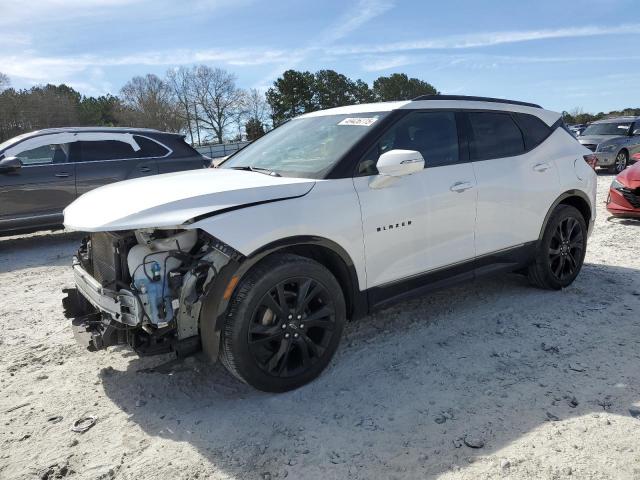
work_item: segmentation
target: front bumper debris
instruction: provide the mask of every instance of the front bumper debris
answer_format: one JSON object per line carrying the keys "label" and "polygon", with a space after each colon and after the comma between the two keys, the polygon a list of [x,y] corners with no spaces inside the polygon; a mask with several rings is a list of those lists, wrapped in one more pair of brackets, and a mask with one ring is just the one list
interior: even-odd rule
{"label": "front bumper debris", "polygon": [[73,265],[74,277],[77,289],[82,296],[97,309],[102,312],[107,314],[115,320],[126,325],[132,326],[136,326],[140,324],[142,319],[142,312],[139,306],[139,302],[132,292],[121,288],[118,292],[105,288],[95,279],[78,263]]}

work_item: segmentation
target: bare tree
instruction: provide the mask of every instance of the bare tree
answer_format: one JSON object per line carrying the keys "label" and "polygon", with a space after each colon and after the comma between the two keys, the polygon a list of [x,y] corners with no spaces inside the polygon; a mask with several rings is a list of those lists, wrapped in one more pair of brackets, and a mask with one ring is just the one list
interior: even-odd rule
{"label": "bare tree", "polygon": [[148,74],[143,77],[139,76],[132,78],[121,90],[121,97],[126,108],[124,122],[138,126],[178,132],[184,128],[184,122],[178,112],[178,104],[169,85],[157,76],[152,74]]}
{"label": "bare tree", "polygon": [[265,98],[265,94],[256,89],[250,89],[245,95],[245,113],[247,120],[253,119],[258,122],[259,122],[264,126],[269,122],[271,113],[270,107]]}
{"label": "bare tree", "polygon": [[5,74],[1,72],[0,73],[0,92],[4,90],[10,86],[10,81],[9,77]]}
{"label": "bare tree", "polygon": [[212,130],[218,142],[222,144],[226,132],[233,124],[238,122],[240,116],[243,111],[243,91],[237,88],[235,82],[236,76],[226,71],[218,68],[213,69],[207,66],[199,66],[194,69],[194,91],[198,106],[198,115],[199,119],[205,127]]}
{"label": "bare tree", "polygon": [[194,129],[196,130],[198,143],[200,143],[198,110],[194,87],[194,69],[189,69],[185,67],[178,67],[180,68],[167,70],[167,83],[172,90],[178,105],[177,114],[183,119],[190,137],[192,145],[195,141],[194,134]]}

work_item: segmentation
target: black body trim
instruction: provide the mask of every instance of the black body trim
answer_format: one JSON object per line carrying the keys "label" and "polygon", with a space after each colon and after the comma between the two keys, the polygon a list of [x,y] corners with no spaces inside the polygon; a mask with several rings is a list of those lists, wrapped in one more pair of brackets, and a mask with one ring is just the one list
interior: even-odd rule
{"label": "black body trim", "polygon": [[414,101],[437,100],[472,101],[476,101],[494,103],[498,103],[518,105],[542,109],[540,105],[532,103],[513,100],[504,99],[489,97],[474,96],[454,95],[422,95],[411,100]]}
{"label": "black body trim", "polygon": [[539,240],[541,240],[543,236],[546,229],[547,224],[553,212],[557,207],[560,204],[565,200],[572,197],[578,197],[582,200],[586,202],[589,207],[590,213],[590,218],[585,220],[588,224],[588,220],[592,220],[593,216],[593,207],[591,204],[591,202],[586,194],[579,190],[573,189],[565,192],[560,195],[553,203],[549,209],[546,215],[539,234]]}
{"label": "black body trim", "polygon": [[360,292],[358,278],[354,263],[347,252],[338,244],[326,238],[315,236],[296,236],[281,239],[268,244],[253,252],[238,262],[231,262],[221,269],[216,284],[212,289],[213,294],[209,296],[211,300],[211,306],[216,305],[215,324],[216,330],[220,330],[223,325],[228,303],[223,297],[224,290],[233,276],[243,277],[252,267],[269,255],[285,249],[291,249],[296,247],[315,246],[326,248],[338,256],[346,267],[348,278],[348,293],[352,300],[351,311],[347,313],[351,319],[359,318],[367,314],[368,308],[366,297]]}
{"label": "black body trim", "polygon": [[464,281],[470,280],[494,273],[514,271],[525,267],[533,261],[537,242],[533,241],[514,247],[480,256],[474,259],[440,268],[421,274],[368,289],[367,296],[370,311],[390,306],[400,301],[417,296],[439,289],[449,287]]}

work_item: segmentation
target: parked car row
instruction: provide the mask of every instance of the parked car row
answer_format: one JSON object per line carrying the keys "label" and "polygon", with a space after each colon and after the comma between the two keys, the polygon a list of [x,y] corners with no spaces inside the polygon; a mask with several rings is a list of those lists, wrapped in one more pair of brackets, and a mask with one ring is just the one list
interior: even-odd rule
{"label": "parked car row", "polygon": [[580,143],[594,152],[597,158],[597,166],[602,167],[613,173],[620,173],[631,163],[635,161],[635,155],[640,153],[640,117],[619,117],[592,122],[577,137]]}
{"label": "parked car row", "polygon": [[122,180],[164,173],[208,167],[210,160],[199,153],[184,141],[184,136],[148,129],[104,128],[61,128],[36,131],[16,137],[0,144],[0,234],[9,234],[62,226],[64,208],[81,195],[97,187]]}

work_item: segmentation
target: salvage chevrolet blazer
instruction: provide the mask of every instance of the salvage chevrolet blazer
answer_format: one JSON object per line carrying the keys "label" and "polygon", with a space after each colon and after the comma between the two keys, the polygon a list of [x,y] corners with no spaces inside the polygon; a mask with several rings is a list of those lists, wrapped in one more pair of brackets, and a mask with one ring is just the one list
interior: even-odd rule
{"label": "salvage chevrolet blazer", "polygon": [[256,388],[276,392],[290,390],[311,381],[328,365],[338,346],[345,322],[417,293],[497,271],[523,271],[538,288],[560,289],[572,283],[581,269],[595,213],[596,179],[591,151],[581,146],[565,127],[560,115],[529,103],[479,97],[427,96],[408,101],[349,106],[305,114],[289,121],[224,161],[218,168],[123,181],[88,192],[64,210],[65,226],[88,233],[72,262],[76,286],[63,302],[78,340],[92,350],[125,343],[142,355],[169,352],[185,355],[200,349],[213,361],[219,358],[233,375]]}

